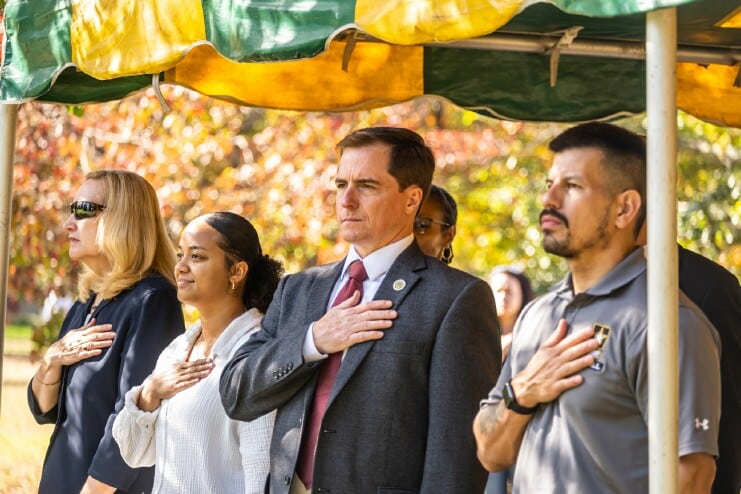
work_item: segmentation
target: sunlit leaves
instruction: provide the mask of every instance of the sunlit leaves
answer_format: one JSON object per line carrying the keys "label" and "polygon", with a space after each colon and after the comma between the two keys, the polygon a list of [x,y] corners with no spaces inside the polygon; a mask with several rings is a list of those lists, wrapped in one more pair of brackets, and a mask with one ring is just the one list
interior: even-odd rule
{"label": "sunlit leaves", "polygon": [[[282,112],[240,107],[204,97],[179,87],[162,88],[172,112],[165,113],[151,89],[118,102],[86,106],[84,111],[34,103],[22,105],[18,123],[9,288],[11,305],[22,299],[40,304],[51,287],[63,294],[74,286],[62,223],[67,216],[66,207],[87,171],[108,167],[128,169],[142,174],[156,186],[169,229],[174,239],[188,221],[205,212],[227,210],[242,214],[255,223],[266,251],[284,261],[289,272],[340,258],[348,247],[339,240],[334,211],[333,179],[338,161],[334,145],[351,130],[368,125],[406,126],[420,132],[435,152],[437,163],[435,182],[447,188],[459,203],[459,212],[454,265],[482,277],[498,264],[517,264],[524,268],[540,291],[560,278],[566,270],[563,261],[542,252],[538,220],[549,157],[547,141],[566,126],[497,121],[450,105],[441,99],[430,98],[376,110],[339,114]],[[741,273],[741,165],[741,131],[719,128],[680,114],[679,225],[679,241]],[[622,123],[642,132],[643,122],[641,117]]]}

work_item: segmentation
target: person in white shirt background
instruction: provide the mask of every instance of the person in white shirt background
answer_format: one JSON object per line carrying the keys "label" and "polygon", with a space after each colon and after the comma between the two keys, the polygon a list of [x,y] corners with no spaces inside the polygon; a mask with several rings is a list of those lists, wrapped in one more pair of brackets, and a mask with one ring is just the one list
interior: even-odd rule
{"label": "person in white shirt background", "polygon": [[262,316],[270,303],[283,270],[280,263],[262,253],[257,232],[247,220],[233,213],[219,212],[196,217],[183,231],[178,248],[178,261],[175,267],[178,299],[198,310],[201,319],[168,346],[159,357],[155,370],[141,385],[127,392],[124,409],[116,417],[113,433],[125,461],[132,466],[155,466],[154,493],[213,492],[263,493],[269,466],[269,447],[275,414],[268,414],[249,422],[236,421],[228,418],[220,402],[218,387],[222,368],[236,350],[259,329]]}

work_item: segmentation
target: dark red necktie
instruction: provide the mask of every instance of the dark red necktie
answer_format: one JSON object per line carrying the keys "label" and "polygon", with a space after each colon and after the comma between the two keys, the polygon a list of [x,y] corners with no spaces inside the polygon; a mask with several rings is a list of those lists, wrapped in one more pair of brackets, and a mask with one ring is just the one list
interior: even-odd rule
{"label": "dark red necktie", "polygon": [[[329,397],[341,363],[343,352],[336,352],[329,355],[320,370],[312,406],[307,419],[308,427],[304,434],[297,464],[296,472],[307,489],[311,489],[313,478],[313,471],[315,450],[322,421]],[[356,260],[349,265],[349,278],[339,291],[331,306],[333,307],[351,297],[355,291],[359,291],[362,299],[363,290],[362,284],[368,277],[362,261]]]}

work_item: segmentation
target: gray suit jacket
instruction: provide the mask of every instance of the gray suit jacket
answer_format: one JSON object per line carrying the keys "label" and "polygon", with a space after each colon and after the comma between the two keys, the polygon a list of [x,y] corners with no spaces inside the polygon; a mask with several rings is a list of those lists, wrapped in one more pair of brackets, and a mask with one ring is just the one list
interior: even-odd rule
{"label": "gray suit jacket", "polygon": [[[471,426],[480,401],[496,382],[501,366],[499,330],[492,292],[486,282],[423,255],[415,242],[394,261],[374,299],[390,299],[399,316],[382,339],[353,346],[346,353],[328,403],[315,456],[313,493],[330,492],[334,494],[453,493],[470,494],[483,492],[487,474],[478,461]],[[288,493],[296,465],[305,418],[310,407],[321,363],[306,364],[302,355],[303,340],[309,325],[325,314],[332,288],[341,274],[342,261],[283,278],[258,332],[237,352],[222,374],[220,392],[227,414],[234,419],[250,420],[278,408],[272,442],[269,493]],[[405,280],[404,288],[396,291],[393,287],[396,280]]]}

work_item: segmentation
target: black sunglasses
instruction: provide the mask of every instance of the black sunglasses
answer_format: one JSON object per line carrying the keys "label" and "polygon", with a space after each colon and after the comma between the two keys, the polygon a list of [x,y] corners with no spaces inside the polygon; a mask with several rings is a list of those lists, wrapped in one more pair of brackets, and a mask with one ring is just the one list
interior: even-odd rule
{"label": "black sunglasses", "polygon": [[427,231],[431,226],[433,224],[438,224],[446,228],[452,226],[449,224],[429,217],[423,216],[417,216],[414,221],[414,233],[421,235],[425,235]]}
{"label": "black sunglasses", "polygon": [[97,216],[98,212],[105,210],[105,206],[88,201],[76,201],[70,204],[70,213],[73,214],[76,220],[80,220],[90,218]]}

